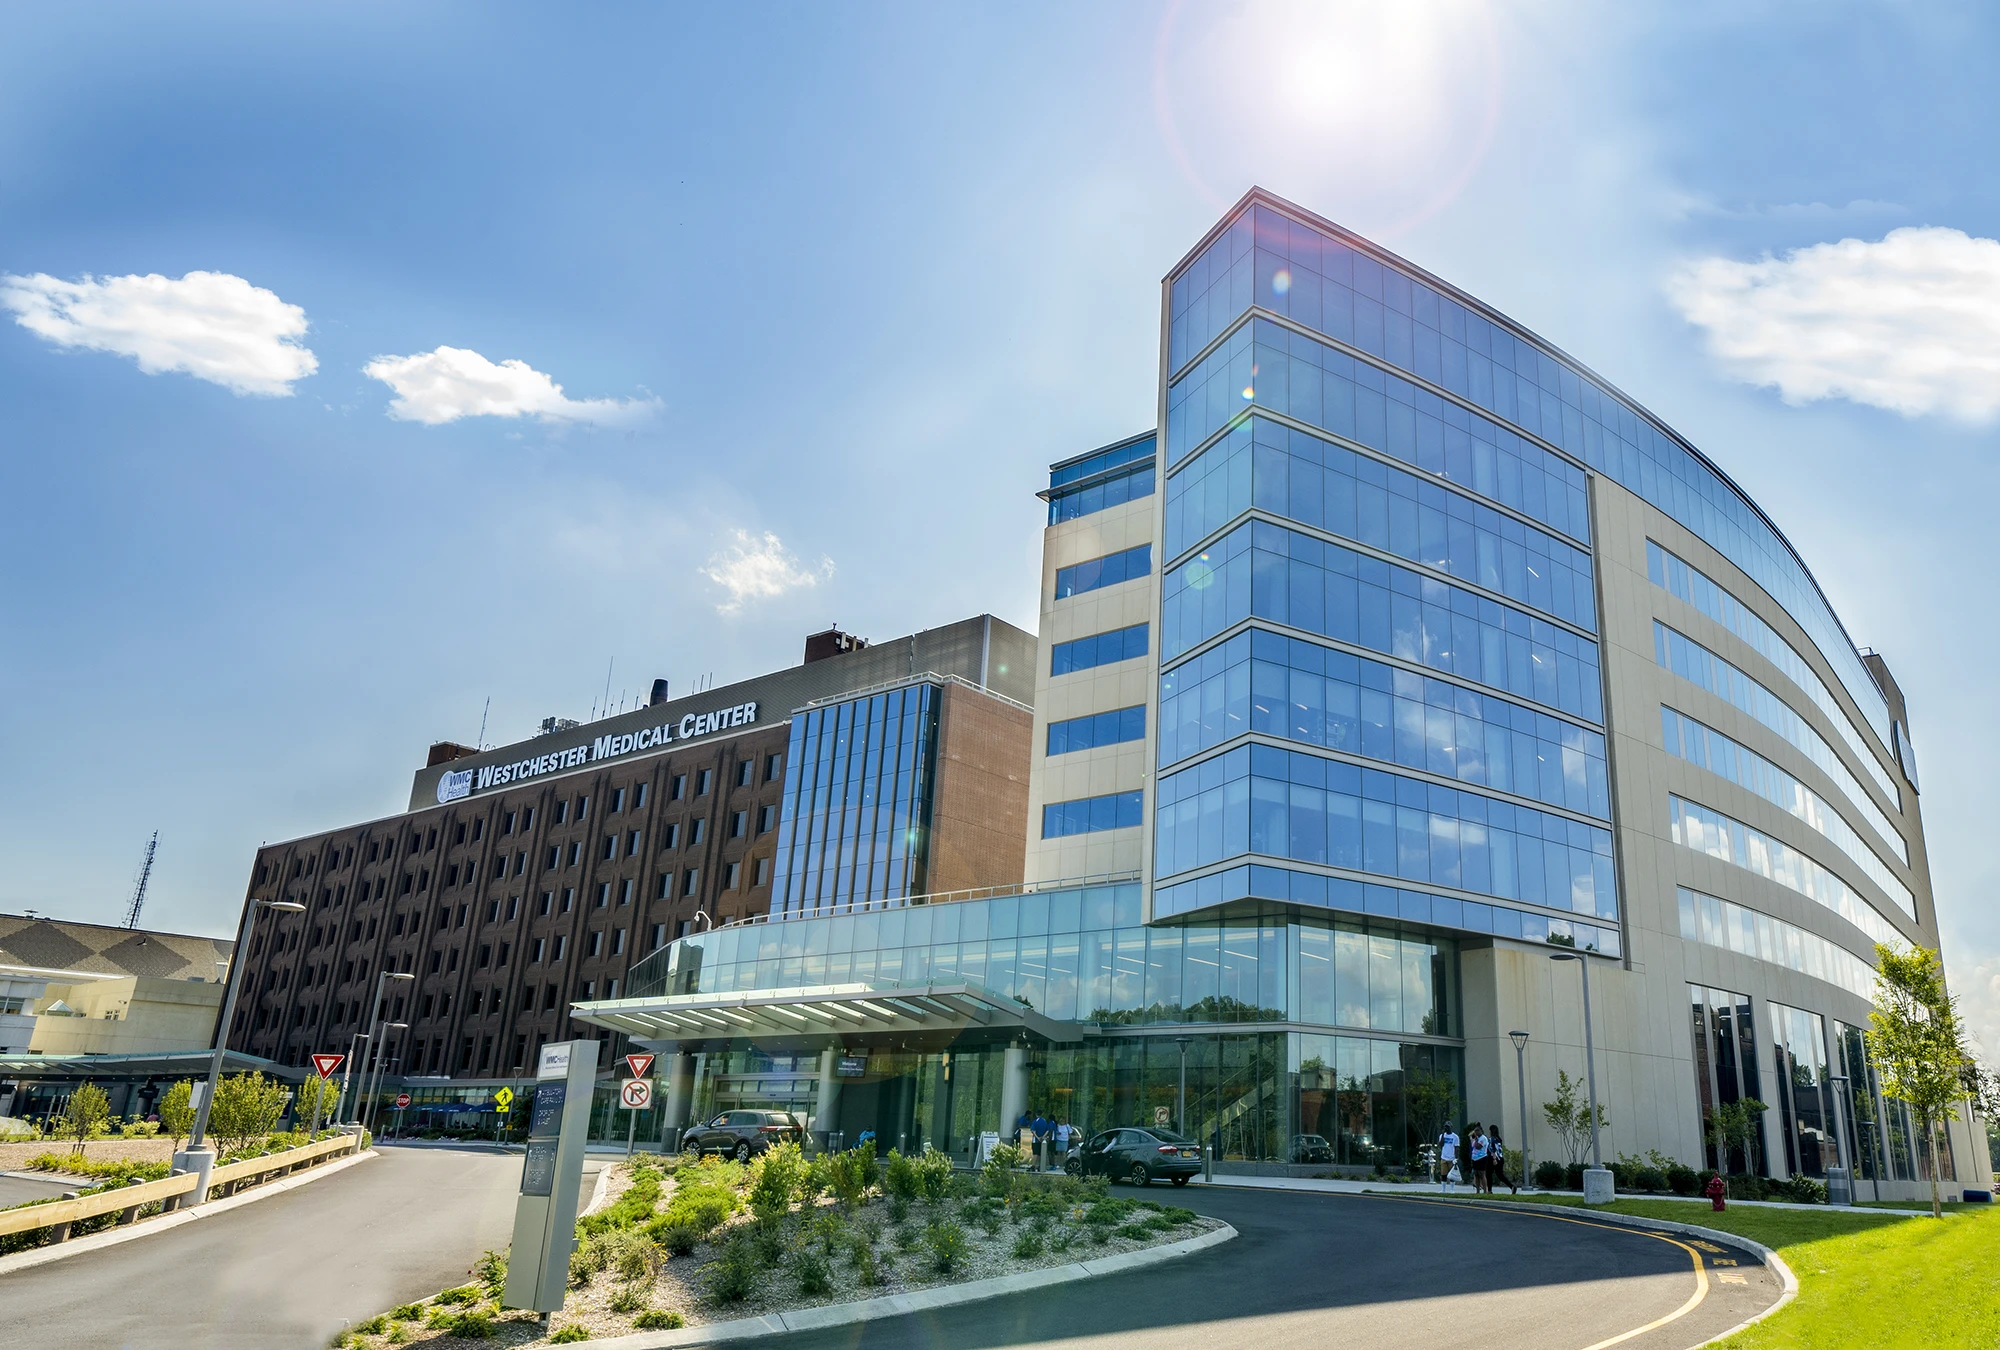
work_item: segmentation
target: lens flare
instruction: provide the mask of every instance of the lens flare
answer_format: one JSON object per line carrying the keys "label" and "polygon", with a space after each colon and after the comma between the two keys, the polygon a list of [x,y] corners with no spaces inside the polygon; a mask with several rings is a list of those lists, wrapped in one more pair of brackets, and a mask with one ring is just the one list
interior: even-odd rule
{"label": "lens flare", "polygon": [[1271,282],[1271,288],[1275,294],[1282,295],[1288,292],[1292,283],[1292,279],[1288,269],[1279,269],[1274,275]]}

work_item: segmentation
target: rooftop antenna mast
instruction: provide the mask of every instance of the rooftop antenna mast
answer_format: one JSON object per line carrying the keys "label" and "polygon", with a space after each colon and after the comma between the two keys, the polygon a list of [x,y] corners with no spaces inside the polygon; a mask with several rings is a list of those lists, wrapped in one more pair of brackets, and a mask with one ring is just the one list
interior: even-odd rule
{"label": "rooftop antenna mast", "polygon": [[156,853],[159,834],[155,829],[146,849],[143,862],[129,906],[124,925],[128,929],[136,929],[139,919]]}
{"label": "rooftop antenna mast", "polygon": [[490,710],[490,695],[489,695],[482,710],[482,720],[476,745],[481,750],[485,749],[484,736],[487,724],[488,714]]}

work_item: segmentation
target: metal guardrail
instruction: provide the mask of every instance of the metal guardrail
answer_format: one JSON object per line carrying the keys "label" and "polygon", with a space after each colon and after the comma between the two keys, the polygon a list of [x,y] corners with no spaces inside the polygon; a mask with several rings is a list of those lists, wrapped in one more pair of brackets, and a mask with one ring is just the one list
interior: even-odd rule
{"label": "metal guardrail", "polygon": [[[163,1205],[195,1190],[197,1175],[185,1173],[153,1181],[138,1183],[72,1199],[0,1210],[0,1236],[51,1228],[59,1229],[53,1240],[64,1241],[72,1224],[111,1213],[119,1213],[118,1225],[134,1223],[142,1206],[158,1201]],[[215,1167],[210,1174],[210,1191],[232,1195],[242,1182],[316,1163],[329,1156],[358,1150],[359,1135],[343,1135],[278,1153]]]}

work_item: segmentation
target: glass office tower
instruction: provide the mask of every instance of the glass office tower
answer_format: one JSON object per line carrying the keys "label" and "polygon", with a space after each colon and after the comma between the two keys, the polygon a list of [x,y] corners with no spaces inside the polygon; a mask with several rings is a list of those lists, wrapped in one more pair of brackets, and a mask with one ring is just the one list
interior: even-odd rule
{"label": "glass office tower", "polygon": [[[1756,504],[1664,423],[1565,354],[1464,292],[1293,204],[1253,190],[1166,276],[1158,428],[1052,465],[1042,573],[1025,885],[991,897],[912,897],[892,913],[829,913],[703,934],[649,958],[642,997],[583,1009],[584,1016],[676,1050],[695,1105],[789,1096],[827,1131],[861,1129],[974,1157],[980,1135],[1036,1108],[1086,1127],[1170,1121],[1212,1146],[1223,1169],[1359,1172],[1410,1165],[1444,1122],[1497,1124],[1536,1160],[1560,1156],[1539,1106],[1594,1067],[1610,1157],[1658,1150],[1683,1162],[1786,1177],[1846,1165],[1888,1197],[1934,1174],[1972,1186],[1990,1179],[1982,1141],[1962,1123],[1934,1156],[1881,1088],[1855,1028],[1867,1024],[1876,943],[1939,945],[1906,704],[1883,658],[1857,649],[1799,556]],[[1707,1128],[1718,1108],[1753,1096],[1771,1107],[1748,1148],[1713,1149]],[[1588,963],[1594,1037],[1586,1048],[1578,958]]]}

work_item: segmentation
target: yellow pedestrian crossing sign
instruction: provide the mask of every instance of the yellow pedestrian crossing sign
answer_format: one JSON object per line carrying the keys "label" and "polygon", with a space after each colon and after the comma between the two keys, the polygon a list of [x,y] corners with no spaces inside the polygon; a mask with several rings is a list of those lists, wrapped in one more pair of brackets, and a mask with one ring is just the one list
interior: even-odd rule
{"label": "yellow pedestrian crossing sign", "polygon": [[510,1110],[511,1103],[515,1095],[511,1089],[503,1086],[494,1095],[495,1108],[499,1114],[507,1114]]}

